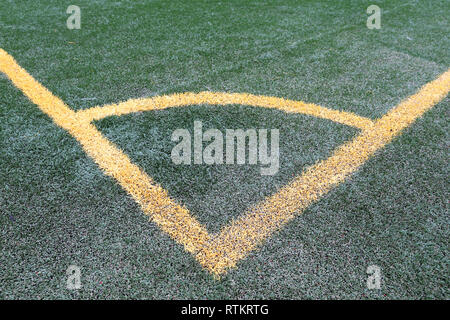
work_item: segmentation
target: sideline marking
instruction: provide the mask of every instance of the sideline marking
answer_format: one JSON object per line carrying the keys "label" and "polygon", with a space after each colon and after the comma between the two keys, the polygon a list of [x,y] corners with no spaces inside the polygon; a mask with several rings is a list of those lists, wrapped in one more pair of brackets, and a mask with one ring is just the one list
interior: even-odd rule
{"label": "sideline marking", "polygon": [[[66,130],[79,141],[85,151],[102,169],[106,174],[115,178],[119,183],[141,206],[143,210],[160,228],[185,247],[187,251],[194,255],[198,262],[217,277],[236,266],[238,261],[247,257],[249,253],[263,243],[265,239],[284,225],[362,166],[375,152],[387,144],[404,129],[445,97],[450,90],[450,69],[435,80],[425,85],[415,94],[406,99],[378,120],[374,121],[351,113],[328,109],[316,105],[273,97],[267,97],[248,94],[218,93],[208,92],[179,94],[143,99],[132,99],[125,102],[87,109],[75,112],[38,82],[14,61],[16,60],[0,48],[0,68],[20,90],[58,125]],[[194,104],[211,104],[215,105],[238,104],[278,109],[288,112],[302,113],[350,125],[362,129],[361,133],[352,140],[338,147],[328,159],[320,161],[304,170],[302,174],[283,187],[275,194],[270,196],[222,229],[218,234],[210,235],[204,226],[191,216],[186,208],[179,205],[169,197],[168,193],[141,169],[130,161],[129,157],[108,140],[90,122],[114,115],[118,116],[132,112],[190,105]]]}

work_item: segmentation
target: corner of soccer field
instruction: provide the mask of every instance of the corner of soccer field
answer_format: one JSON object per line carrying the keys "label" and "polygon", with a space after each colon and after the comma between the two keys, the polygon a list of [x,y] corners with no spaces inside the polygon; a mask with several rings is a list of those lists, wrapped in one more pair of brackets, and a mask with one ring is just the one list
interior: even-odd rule
{"label": "corner of soccer field", "polygon": [[[449,239],[448,168],[450,67],[448,1],[293,1],[186,1],[62,1],[45,0],[36,2],[0,2],[0,212],[1,238],[0,299],[387,299],[449,299]],[[369,27],[370,15],[381,7],[377,27]]]}

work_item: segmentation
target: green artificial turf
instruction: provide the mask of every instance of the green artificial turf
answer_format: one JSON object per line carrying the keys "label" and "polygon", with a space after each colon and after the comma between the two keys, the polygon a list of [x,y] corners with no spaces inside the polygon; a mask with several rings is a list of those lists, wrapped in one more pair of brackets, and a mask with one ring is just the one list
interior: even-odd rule
{"label": "green artificial turf", "polygon": [[[0,299],[96,298],[203,299],[315,298],[380,299],[449,299],[449,233],[448,196],[449,98],[443,100],[362,167],[359,171],[296,218],[219,281],[202,269],[193,257],[145,217],[137,204],[85,154],[74,138],[58,127],[0,73]],[[28,72],[72,108],[79,109],[136,98],[191,91],[246,92],[306,101],[376,119],[450,67],[449,1],[292,1],[101,1],[0,1],[0,47],[10,53]],[[225,108],[198,105],[190,107],[113,117],[94,122],[96,126],[193,213],[211,231],[216,231],[255,203],[274,192],[309,165],[328,156],[334,148],[356,135],[358,130],[325,120],[236,105]],[[194,120],[202,120],[207,128],[280,128],[280,172],[274,177],[260,177],[259,166],[175,166],[170,160],[171,132],[177,128],[192,129]],[[82,288],[76,292],[66,289],[66,270],[71,263],[82,267]],[[66,7],[72,4],[81,6],[81,30],[66,29]],[[366,268],[374,264],[382,268],[382,289],[368,291]],[[381,30],[368,30],[366,8],[373,3],[382,8]]]}

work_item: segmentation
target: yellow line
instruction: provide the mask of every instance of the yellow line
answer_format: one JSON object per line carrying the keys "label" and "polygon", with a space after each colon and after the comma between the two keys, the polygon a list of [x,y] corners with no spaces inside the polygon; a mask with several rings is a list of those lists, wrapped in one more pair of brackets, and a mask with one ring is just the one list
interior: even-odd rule
{"label": "yellow line", "polygon": [[109,175],[115,178],[126,191],[130,193],[148,215],[167,233],[184,246],[186,250],[192,253],[198,251],[209,238],[206,229],[191,216],[186,208],[179,205],[169,197],[166,191],[137,166],[131,163],[130,159],[120,150],[103,136],[93,125],[78,118],[75,112],[69,109],[67,105],[45,88],[15,62],[13,58],[0,48],[0,68],[23,93],[45,113],[51,117],[55,123],[66,130],[78,140],[87,154]]}
{"label": "yellow line", "polygon": [[[74,112],[58,98],[48,91],[23,69],[4,51],[0,49],[0,71],[4,72],[18,88],[22,91],[60,126],[72,134],[80,143],[88,155],[109,175],[115,178],[126,191],[130,193],[143,209],[161,228],[193,254],[201,265],[217,276],[235,266],[238,261],[244,258],[274,232],[303,211],[308,205],[317,200],[364,164],[374,153],[388,143],[405,128],[447,95],[450,89],[450,70],[425,86],[416,94],[407,99],[376,122],[350,113],[323,108],[315,105],[273,97],[267,97],[243,94],[212,93],[208,92],[179,94],[145,99],[136,99],[121,103]],[[338,122],[363,129],[362,133],[353,140],[336,149],[332,156],[306,169],[303,174],[277,192],[222,229],[219,234],[210,236],[202,225],[190,215],[186,208],[180,206],[168,196],[167,192],[130,161],[127,155],[106,139],[90,122],[111,115],[122,115],[131,112],[151,110],[194,104],[242,104],[283,110],[287,112],[298,112]]]}
{"label": "yellow line", "polygon": [[228,269],[234,267],[238,261],[244,258],[270,235],[298,215],[313,202],[317,200],[359,168],[378,150],[387,144],[404,129],[411,124],[427,110],[446,97],[450,89],[450,69],[437,79],[424,86],[419,92],[405,100],[376,122],[372,128],[364,131],[352,141],[341,146],[327,159],[319,162],[309,168],[299,177],[241,217],[234,221],[223,229],[215,238],[211,239],[206,247],[197,254],[197,258],[207,269],[216,274],[222,274]]}
{"label": "yellow line", "polygon": [[74,124],[75,120],[75,112],[69,108],[66,104],[44,87],[23,69],[16,62],[7,52],[0,48],[0,71],[6,74],[16,87],[20,89],[34,104],[38,105],[43,112],[51,116],[55,122],[66,130]]}
{"label": "yellow line", "polygon": [[202,92],[201,92],[199,93],[187,93],[159,96],[150,98],[132,99],[121,103],[95,107],[88,109],[81,110],[78,112],[80,116],[87,121],[98,120],[110,116],[117,116],[140,111],[159,110],[171,107],[179,107],[199,104],[220,105],[224,105],[237,104],[257,107],[272,108],[284,111],[288,113],[300,113],[320,118],[326,119],[365,130],[373,126],[373,121],[367,118],[348,112],[325,108],[314,104],[310,104],[299,101],[294,101],[276,97],[261,96],[244,93]]}

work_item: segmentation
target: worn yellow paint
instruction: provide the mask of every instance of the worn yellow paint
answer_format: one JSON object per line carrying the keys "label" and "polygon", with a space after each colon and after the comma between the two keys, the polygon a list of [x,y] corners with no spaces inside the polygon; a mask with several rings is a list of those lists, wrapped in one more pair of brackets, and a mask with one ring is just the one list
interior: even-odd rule
{"label": "worn yellow paint", "polygon": [[167,195],[167,191],[157,184],[144,172],[137,166],[130,161],[129,157],[108,140],[91,124],[80,117],[62,101],[45,88],[15,62],[13,58],[3,50],[0,49],[0,68],[23,93],[44,112],[52,118],[55,123],[66,130],[79,141],[85,151],[102,169],[105,173],[115,178],[119,183],[141,206],[144,211],[166,232],[185,247],[187,251],[194,253],[201,249],[209,238],[206,229],[192,217],[187,209],[179,205]]}
{"label": "worn yellow paint", "polygon": [[[158,225],[189,252],[193,254],[201,265],[217,276],[236,266],[237,262],[245,257],[268,237],[337,185],[363,165],[375,152],[387,144],[426,111],[447,96],[450,89],[450,69],[435,80],[427,84],[414,95],[405,100],[381,118],[375,121],[351,113],[324,108],[316,105],[273,97],[258,96],[244,93],[219,93],[209,92],[176,94],[144,99],[132,99],[126,102],[96,107],[75,112],[40,84],[14,61],[10,55],[0,49],[0,71],[4,72],[19,89],[57,124],[66,130],[78,140],[88,155],[109,175],[115,178],[119,183],[141,206],[144,212]],[[328,159],[320,161],[307,169],[283,188],[257,205],[222,229],[218,234],[210,235],[198,221],[192,217],[187,209],[179,205],[169,197],[168,193],[137,166],[130,161],[129,157],[103,136],[90,122],[114,115],[118,116],[132,112],[143,111],[185,106],[195,104],[208,104],[217,105],[240,104],[268,108],[274,108],[288,112],[301,113],[334,121],[361,129],[361,133],[352,140],[337,148]]]}
{"label": "worn yellow paint", "polygon": [[167,95],[148,98],[132,99],[121,103],[95,107],[79,111],[80,116],[87,121],[98,120],[113,115],[117,116],[140,111],[159,110],[171,107],[178,107],[203,104],[216,105],[226,105],[237,104],[257,107],[272,108],[284,111],[288,113],[300,113],[316,117],[330,120],[361,129],[366,129],[373,126],[373,120],[344,111],[329,109],[313,104],[308,104],[301,101],[294,101],[276,97],[261,96],[245,93],[202,92],[199,93],[187,93]]}
{"label": "worn yellow paint", "polygon": [[313,202],[317,200],[359,168],[378,150],[387,144],[405,128],[411,124],[426,111],[445,97],[450,89],[450,69],[436,80],[424,86],[419,92],[405,100],[374,123],[372,127],[362,131],[359,135],[352,140],[337,148],[329,158],[319,162],[305,170],[302,174],[276,193],[227,226],[216,236],[209,241],[207,246],[198,254],[197,259],[208,263],[203,266],[217,274],[222,274],[228,269],[235,266],[237,262],[245,257],[271,234],[298,215]]}

